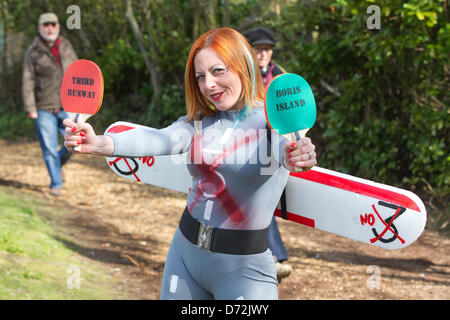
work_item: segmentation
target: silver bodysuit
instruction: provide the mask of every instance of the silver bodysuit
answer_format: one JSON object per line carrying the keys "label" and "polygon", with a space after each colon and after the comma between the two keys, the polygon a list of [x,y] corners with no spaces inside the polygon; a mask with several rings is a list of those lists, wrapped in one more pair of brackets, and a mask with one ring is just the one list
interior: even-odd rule
{"label": "silver bodysuit", "polygon": [[[105,133],[112,137],[115,147],[113,156],[134,157],[187,153],[188,168],[193,178],[192,186],[187,199],[187,207],[191,216],[209,226],[224,229],[253,230],[267,228],[288,179],[289,171],[282,165],[284,138],[272,133],[271,142],[268,142],[267,125],[264,110],[260,108],[253,108],[247,112],[235,111],[222,111],[211,117],[205,117],[200,121],[186,121],[184,116],[166,128],[160,129],[141,127],[115,134]],[[161,299],[277,299],[278,295],[275,266],[272,255],[269,249],[262,253],[246,255],[233,255],[207,251],[197,247],[186,239],[178,228],[173,238],[164,269],[161,293]],[[168,171],[168,179],[173,178]]]}

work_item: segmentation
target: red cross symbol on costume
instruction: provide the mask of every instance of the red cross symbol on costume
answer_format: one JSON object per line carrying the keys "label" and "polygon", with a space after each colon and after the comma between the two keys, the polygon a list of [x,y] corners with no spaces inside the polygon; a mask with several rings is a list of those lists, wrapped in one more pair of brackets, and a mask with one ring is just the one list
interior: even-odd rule
{"label": "red cross symbol on costume", "polygon": [[[246,136],[227,148],[213,160],[211,165],[205,162],[202,152],[202,137],[201,133],[197,133],[193,138],[190,155],[192,164],[193,162],[203,175],[198,184],[198,191],[188,209],[189,212],[197,205],[203,195],[205,198],[217,198],[233,222],[238,222],[243,220],[244,216],[238,205],[231,195],[227,188],[225,179],[216,169],[226,157],[247,144],[257,139],[258,135],[254,132]],[[201,155],[201,163],[197,164],[195,160],[197,160],[196,155]]]}

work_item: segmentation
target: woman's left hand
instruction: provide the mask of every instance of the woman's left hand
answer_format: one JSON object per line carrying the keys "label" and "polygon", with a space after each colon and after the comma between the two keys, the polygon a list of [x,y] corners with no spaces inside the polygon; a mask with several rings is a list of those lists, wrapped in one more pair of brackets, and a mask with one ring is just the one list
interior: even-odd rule
{"label": "woman's left hand", "polygon": [[285,144],[283,149],[284,153],[284,164],[287,169],[295,173],[295,167],[300,168],[304,168],[304,172],[305,171],[310,169],[317,164],[315,149],[315,145],[313,145],[310,138],[306,137],[294,142],[287,141]]}

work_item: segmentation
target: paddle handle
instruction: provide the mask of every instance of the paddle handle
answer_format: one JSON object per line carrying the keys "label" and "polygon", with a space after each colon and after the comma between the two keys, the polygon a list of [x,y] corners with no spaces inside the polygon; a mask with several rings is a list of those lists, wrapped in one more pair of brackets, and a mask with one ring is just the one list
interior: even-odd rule
{"label": "paddle handle", "polygon": [[[68,112],[68,113],[75,123],[80,124],[86,122],[92,115],[93,114],[88,114],[76,113]],[[81,145],[80,145],[73,147],[73,150],[76,151],[81,151]]]}
{"label": "paddle handle", "polygon": [[[294,143],[303,138],[307,135],[306,134],[310,128],[305,129],[281,135],[291,142],[295,142]],[[301,172],[306,171],[306,169],[302,167],[303,168],[294,167],[294,171],[297,172]]]}

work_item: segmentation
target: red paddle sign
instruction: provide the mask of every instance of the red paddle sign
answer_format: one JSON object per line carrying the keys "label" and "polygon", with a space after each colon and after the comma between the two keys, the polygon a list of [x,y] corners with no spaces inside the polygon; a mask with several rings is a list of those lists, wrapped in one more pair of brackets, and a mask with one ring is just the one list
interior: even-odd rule
{"label": "red paddle sign", "polygon": [[[103,85],[103,76],[99,67],[94,62],[87,60],[81,59],[74,62],[69,66],[64,75],[61,88],[61,102],[64,109],[76,123],[83,123],[98,111],[102,103],[104,86]],[[75,150],[79,150],[80,146],[74,148]]]}

